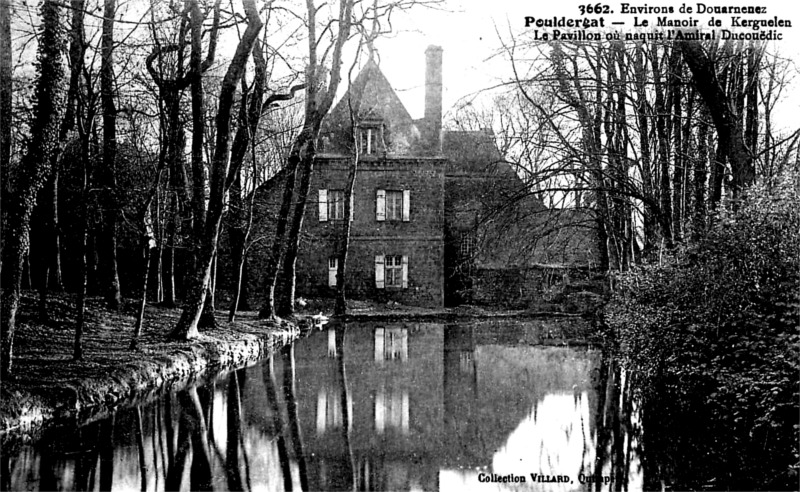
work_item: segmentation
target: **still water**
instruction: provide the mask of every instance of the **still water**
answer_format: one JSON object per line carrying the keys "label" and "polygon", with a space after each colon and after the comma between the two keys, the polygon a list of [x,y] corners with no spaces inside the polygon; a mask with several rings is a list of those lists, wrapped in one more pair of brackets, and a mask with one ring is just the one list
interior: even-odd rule
{"label": "still water", "polygon": [[14,490],[458,490],[640,490],[643,486],[635,406],[625,395],[624,374],[604,361],[600,350],[560,345],[559,338],[572,328],[557,319],[526,322],[489,322],[466,324],[404,323],[329,325],[254,366],[234,371],[202,386],[188,389],[77,428],[61,428],[48,432],[38,442],[18,447],[12,455],[2,453],[2,488]]}

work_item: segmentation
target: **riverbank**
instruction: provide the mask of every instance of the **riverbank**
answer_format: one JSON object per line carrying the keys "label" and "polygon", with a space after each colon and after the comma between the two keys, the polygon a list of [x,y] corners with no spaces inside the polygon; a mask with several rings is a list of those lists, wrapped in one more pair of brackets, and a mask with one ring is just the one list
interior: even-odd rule
{"label": "riverbank", "polygon": [[254,313],[244,313],[232,324],[223,316],[217,316],[218,329],[203,331],[200,337],[189,342],[180,342],[168,339],[167,335],[179,318],[180,309],[147,305],[144,327],[137,352],[129,349],[135,319],[133,307],[117,312],[104,309],[99,299],[89,299],[87,307],[87,323],[83,339],[84,361],[72,361],[72,352],[75,322],[73,300],[67,296],[53,297],[48,304],[48,321],[42,322],[38,316],[36,299],[29,292],[22,299],[15,342],[14,376],[12,380],[3,381],[0,390],[0,435],[12,434],[35,435],[43,426],[54,421],[87,421],[112,411],[118,407],[148,400],[162,394],[213,376],[228,369],[255,362],[296,337],[300,333],[296,325],[288,323],[278,324],[257,319]]}
{"label": "riverbank", "polygon": [[[606,301],[595,295],[591,301],[579,306],[568,306],[564,304],[543,303],[531,309],[508,309],[510,308],[467,304],[454,307],[430,308],[411,306],[395,303],[381,303],[365,300],[348,300],[347,315],[341,319],[346,322],[413,320],[420,322],[428,321],[449,322],[489,319],[523,319],[548,318],[580,318],[595,319],[599,308]],[[319,313],[331,313],[334,309],[334,299],[315,298],[298,300],[302,305],[300,312],[311,315]]]}
{"label": "riverbank", "polygon": [[[296,338],[301,333],[297,324],[285,322],[278,324],[258,319],[255,311],[239,313],[234,323],[228,323],[226,313],[218,312],[218,329],[201,331],[201,336],[189,342],[171,341],[167,335],[178,320],[180,309],[148,305],[138,351],[129,350],[135,317],[134,305],[119,312],[104,309],[101,299],[89,299],[87,306],[87,324],[84,336],[84,361],[72,361],[75,314],[73,297],[53,296],[48,304],[48,320],[44,322],[38,317],[38,303],[33,292],[23,294],[15,343],[14,377],[0,387],[0,436],[35,437],[43,427],[54,422],[85,422],[99,418],[119,408],[150,400],[164,394],[215,376],[232,368],[243,366],[268,356],[270,352]],[[392,321],[445,322],[476,320],[511,320],[545,318],[578,318],[590,315],[549,310],[545,311],[506,310],[472,306],[430,309],[392,304],[388,305],[365,301],[350,301],[348,313],[342,320],[348,322]],[[333,311],[332,299],[313,299],[300,301],[297,318],[301,324],[314,314],[329,314]],[[574,330],[552,329],[530,343],[551,344],[580,344]]]}

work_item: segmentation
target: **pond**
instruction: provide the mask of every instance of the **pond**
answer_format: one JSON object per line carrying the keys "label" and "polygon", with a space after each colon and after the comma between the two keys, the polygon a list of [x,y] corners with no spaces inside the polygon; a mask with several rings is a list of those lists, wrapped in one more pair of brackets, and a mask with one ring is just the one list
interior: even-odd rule
{"label": "pond", "polygon": [[643,487],[636,405],[626,396],[624,374],[604,360],[600,349],[566,346],[562,341],[574,328],[574,321],[553,320],[453,323],[367,323],[331,324],[253,366],[233,371],[210,382],[75,428],[63,427],[46,432],[38,442],[22,446],[2,459],[3,488],[14,490],[439,490],[637,490]]}

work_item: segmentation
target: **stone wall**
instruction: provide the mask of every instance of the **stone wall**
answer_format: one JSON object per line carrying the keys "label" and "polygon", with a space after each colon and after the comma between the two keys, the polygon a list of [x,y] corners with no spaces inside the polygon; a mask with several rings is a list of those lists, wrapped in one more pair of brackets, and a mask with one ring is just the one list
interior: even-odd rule
{"label": "stone wall", "polygon": [[593,301],[602,302],[601,297],[604,291],[604,282],[594,269],[575,267],[571,268],[538,265],[529,267],[493,268],[478,268],[474,270],[470,290],[463,295],[476,304],[521,309],[540,309],[582,312],[597,307],[591,305]]}
{"label": "stone wall", "polygon": [[[361,160],[354,188],[354,219],[352,225],[347,270],[348,297],[431,307],[442,307],[444,294],[443,237],[444,213],[444,162],[440,159],[387,159],[366,157]],[[343,223],[337,220],[319,221],[319,204],[310,198],[304,229],[305,233],[297,266],[298,295],[315,296],[332,296],[336,290],[328,285],[328,259],[336,254]],[[406,288],[377,288],[375,281],[375,255],[404,255],[408,257],[408,282]],[[349,161],[341,158],[322,158],[319,163],[312,178],[311,193],[318,196],[318,189],[345,189],[347,182]],[[410,215],[408,221],[377,221],[376,216],[376,202],[377,190],[410,190]]]}
{"label": "stone wall", "polygon": [[[428,158],[387,158],[366,157],[361,160],[354,190],[354,219],[352,224],[347,273],[348,297],[431,307],[442,307],[444,300],[444,244],[443,235],[444,213],[444,160]],[[328,297],[334,295],[336,289],[328,286],[328,259],[337,253],[343,224],[341,220],[319,221],[318,189],[342,189],[346,187],[350,162],[347,158],[323,157],[318,158],[312,178],[302,233],[296,273],[298,297]],[[283,187],[283,175],[278,175],[256,192],[256,211],[252,236],[256,241],[248,253],[248,293],[251,307],[258,308],[263,297],[262,277],[269,258]],[[375,255],[404,255],[408,257],[408,282],[406,288],[377,288],[375,281]],[[376,221],[376,191],[380,190],[410,190],[410,221]],[[221,262],[218,280],[220,286],[232,283],[231,268],[223,268]],[[226,255],[225,246],[221,246],[220,263]]]}

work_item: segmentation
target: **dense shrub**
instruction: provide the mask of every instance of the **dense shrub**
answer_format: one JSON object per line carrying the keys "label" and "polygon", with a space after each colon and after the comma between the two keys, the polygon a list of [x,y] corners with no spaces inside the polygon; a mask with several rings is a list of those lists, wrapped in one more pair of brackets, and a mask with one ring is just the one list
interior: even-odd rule
{"label": "dense shrub", "polygon": [[752,188],[736,210],[718,213],[713,226],[704,238],[680,250],[659,265],[644,265],[619,277],[617,291],[604,312],[622,362],[637,376],[637,389],[642,400],[646,450],[660,465],[657,474],[678,488],[761,489],[788,488],[798,490],[798,419],[800,392],[798,353],[800,292],[800,217],[797,176],[788,177],[768,190],[763,184]]}

